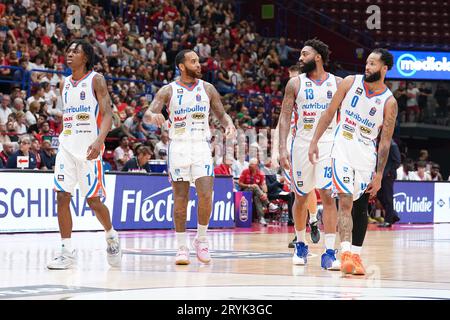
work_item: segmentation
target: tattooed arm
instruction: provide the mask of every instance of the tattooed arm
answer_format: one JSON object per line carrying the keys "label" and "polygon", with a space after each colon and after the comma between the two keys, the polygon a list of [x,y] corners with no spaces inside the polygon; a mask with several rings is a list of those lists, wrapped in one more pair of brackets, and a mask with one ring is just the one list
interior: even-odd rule
{"label": "tattooed arm", "polygon": [[290,164],[289,163],[287,149],[287,136],[288,136],[291,123],[291,119],[296,97],[296,92],[299,90],[300,82],[298,77],[294,77],[289,80],[286,86],[282,104],[280,116],[278,125],[279,127],[279,147],[280,165],[289,171]]}
{"label": "tattooed arm", "polygon": [[386,164],[389,153],[392,138],[396,123],[396,121],[398,110],[397,100],[393,97],[389,98],[384,109],[384,117],[380,141],[378,149],[377,166],[377,170],[375,175],[372,181],[369,185],[366,192],[369,193],[373,198],[377,193],[377,192],[381,187],[381,181],[383,176],[383,172]]}
{"label": "tattooed arm", "polygon": [[93,79],[93,85],[94,93],[98,102],[99,108],[99,113],[101,116],[101,122],[98,136],[95,142],[88,147],[87,154],[87,160],[92,160],[97,158],[100,154],[106,137],[108,133],[111,129],[112,123],[112,115],[111,100],[107,89],[107,85],[105,80],[102,75],[95,75]]}
{"label": "tattooed arm", "polygon": [[170,85],[165,85],[159,90],[151,103],[149,107],[146,111],[143,118],[144,123],[151,124],[155,124],[160,127],[165,121],[165,119],[161,112],[164,106],[165,105],[169,104],[171,97],[172,93],[172,89]]}
{"label": "tattooed arm", "polygon": [[225,112],[221,99],[220,95],[214,86],[209,83],[204,82],[204,86],[207,93],[210,99],[210,105],[211,109],[221,124],[225,129],[225,136],[228,138],[235,138],[236,132],[233,122],[230,116]]}

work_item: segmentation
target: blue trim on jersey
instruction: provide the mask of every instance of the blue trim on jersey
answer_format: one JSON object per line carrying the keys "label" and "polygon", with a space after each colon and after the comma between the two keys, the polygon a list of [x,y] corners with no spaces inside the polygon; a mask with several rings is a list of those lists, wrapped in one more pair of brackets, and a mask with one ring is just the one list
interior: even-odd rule
{"label": "blue trim on jersey", "polygon": [[284,168],[282,169],[283,171],[283,173],[285,177],[288,182],[288,184],[289,184],[293,183],[291,181],[290,173]]}
{"label": "blue trim on jersey", "polygon": [[86,198],[90,198],[89,197],[94,191],[96,187],[98,182],[97,175],[97,166],[95,166],[94,169],[94,173],[95,179],[91,188],[86,195]]}
{"label": "blue trim on jersey", "polygon": [[323,80],[316,80],[309,78],[307,74],[306,73],[306,78],[312,81],[318,86],[320,86],[328,80],[330,76],[330,73],[327,73],[327,78]]}
{"label": "blue trim on jersey", "polygon": [[340,180],[337,174],[335,165],[335,161],[334,158],[332,162],[333,168],[333,172],[336,179],[336,180],[342,189],[348,193],[348,194],[352,194],[347,188]]}
{"label": "blue trim on jersey", "polygon": [[328,184],[321,188],[321,190],[327,190],[331,185],[332,187],[332,183],[331,180]]}
{"label": "blue trim on jersey", "polygon": [[54,177],[54,181],[55,185],[59,190],[59,191],[66,192],[60,185],[57,181],[56,178],[57,177]]}
{"label": "blue trim on jersey", "polygon": [[97,118],[99,109],[99,105],[98,102],[95,108],[95,122],[97,126],[97,135],[98,133],[99,135],[100,129],[97,124]]}

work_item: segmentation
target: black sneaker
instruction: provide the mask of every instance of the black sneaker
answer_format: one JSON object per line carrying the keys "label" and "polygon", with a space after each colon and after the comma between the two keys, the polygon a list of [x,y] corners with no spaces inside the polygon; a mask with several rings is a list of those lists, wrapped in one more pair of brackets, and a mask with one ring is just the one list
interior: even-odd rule
{"label": "black sneaker", "polygon": [[313,243],[318,243],[320,240],[320,231],[318,225],[319,220],[318,222],[318,220],[310,224],[311,232],[310,231],[311,237],[311,239]]}
{"label": "black sneaker", "polygon": [[297,237],[295,236],[293,240],[291,240],[293,241],[289,243],[288,248],[294,248],[295,246],[296,241],[297,243]]}

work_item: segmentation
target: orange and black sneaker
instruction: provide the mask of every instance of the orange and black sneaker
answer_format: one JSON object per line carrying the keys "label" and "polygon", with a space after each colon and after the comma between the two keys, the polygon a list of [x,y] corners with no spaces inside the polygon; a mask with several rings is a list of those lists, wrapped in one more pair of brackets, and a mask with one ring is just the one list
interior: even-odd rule
{"label": "orange and black sneaker", "polygon": [[360,255],[356,254],[353,254],[352,257],[353,264],[354,266],[353,275],[365,275],[365,269],[362,262]]}
{"label": "orange and black sneaker", "polygon": [[346,251],[341,254],[341,271],[344,275],[347,274],[353,274],[355,268],[352,257],[352,253],[350,251]]}

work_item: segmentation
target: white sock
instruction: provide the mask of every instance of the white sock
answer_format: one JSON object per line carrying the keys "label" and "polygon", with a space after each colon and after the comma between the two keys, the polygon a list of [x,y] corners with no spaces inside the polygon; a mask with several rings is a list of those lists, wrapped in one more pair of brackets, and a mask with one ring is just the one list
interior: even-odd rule
{"label": "white sock", "polygon": [[64,251],[68,251],[68,252],[72,253],[73,250],[72,249],[71,238],[64,238],[60,239],[62,240],[62,248]]}
{"label": "white sock", "polygon": [[342,252],[351,252],[351,243],[347,241],[343,241],[342,243],[341,241],[341,246]]}
{"label": "white sock", "polygon": [[107,239],[114,238],[118,237],[118,234],[116,230],[114,230],[114,228],[109,229],[111,230],[105,231],[105,236]]}
{"label": "white sock", "polygon": [[327,250],[329,249],[334,250],[335,241],[336,237],[336,234],[334,233],[325,234],[325,246]]}
{"label": "white sock", "polygon": [[309,218],[309,222],[310,224],[316,222],[317,220],[317,212],[313,213],[310,213],[309,216],[310,216]]}
{"label": "white sock", "polygon": [[306,243],[306,229],[304,229],[300,231],[299,230],[295,230],[297,238],[297,242],[301,242]]}
{"label": "white sock", "polygon": [[175,235],[178,249],[179,248],[182,246],[186,246],[187,248],[187,237],[186,232],[176,232]]}
{"label": "white sock", "polygon": [[360,255],[361,253],[362,247],[352,245],[351,251],[352,253]]}
{"label": "white sock", "polygon": [[206,237],[207,233],[208,225],[202,225],[198,224],[197,227],[197,239],[203,238],[204,240]]}

